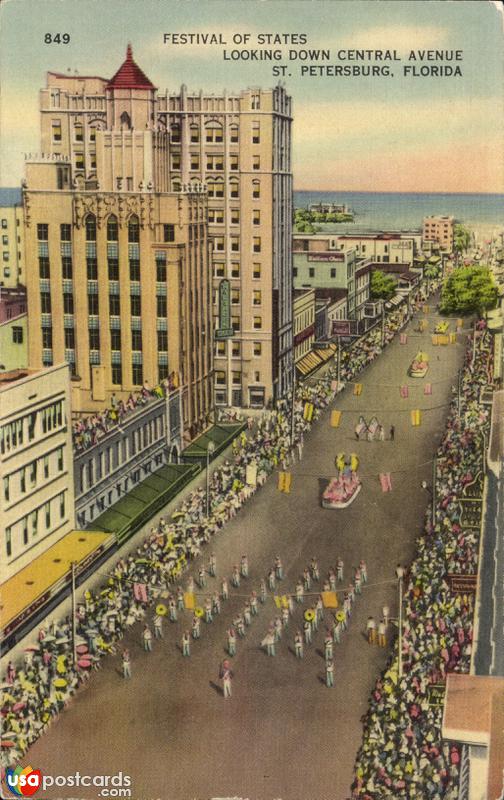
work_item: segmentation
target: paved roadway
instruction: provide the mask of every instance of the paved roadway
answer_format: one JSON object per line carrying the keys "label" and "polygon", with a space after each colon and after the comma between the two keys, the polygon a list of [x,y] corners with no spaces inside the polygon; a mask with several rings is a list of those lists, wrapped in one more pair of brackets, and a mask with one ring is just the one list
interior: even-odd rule
{"label": "paved roadway", "polygon": [[[430,481],[431,465],[418,466],[431,459],[443,429],[447,405],[425,413],[420,428],[412,428],[406,409],[446,404],[455,374],[463,355],[463,346],[431,347],[429,335],[414,336],[410,323],[408,344],[394,343],[362,376],[363,390],[360,398],[344,391],[335,405],[343,410],[340,428],[331,429],[327,411],[306,441],[303,461],[294,468],[291,495],[278,494],[273,478],[213,542],[219,574],[228,574],[243,552],[248,554],[251,574],[210,626],[203,624],[202,639],[193,647],[190,659],[183,659],[177,646],[184,628],[190,621],[164,625],[165,638],[149,655],[140,650],[140,627],[135,628],[125,640],[132,652],[132,680],[121,680],[119,657],[110,657],[44,737],[32,747],[25,761],[50,774],[81,773],[110,775],[120,770],[132,776],[134,799],[186,800],[215,797],[239,797],[254,800],[343,800],[348,797],[355,756],[361,740],[361,717],[365,712],[370,691],[387,658],[389,650],[367,645],[364,633],[368,615],[379,617],[384,601],[397,613],[396,586],[391,582],[397,562],[410,562],[430,496],[419,487],[422,480]],[[335,650],[335,688],[324,686],[323,625],[301,662],[290,651],[294,632],[302,620],[298,609],[273,658],[266,657],[259,645],[276,610],[271,598],[253,622],[233,661],[233,698],[223,699],[217,678],[227,627],[245,599],[236,595],[251,591],[279,553],[287,569],[281,591],[293,590],[297,577],[315,554],[323,575],[339,556],[343,557],[347,575],[360,558],[367,560],[370,585],[356,603],[349,630]],[[337,451],[357,452],[361,461],[362,491],[353,505],[342,511],[321,509],[319,499],[324,477],[334,474],[334,456]],[[410,392],[410,399],[400,399],[399,384],[408,380],[406,370],[420,345],[430,353],[428,380],[435,384],[432,396],[423,396],[423,379]],[[369,418],[374,411],[388,429],[393,422],[396,430],[395,442],[355,442],[353,430],[360,412]],[[382,494],[377,476],[380,471],[392,471],[393,492]]]}

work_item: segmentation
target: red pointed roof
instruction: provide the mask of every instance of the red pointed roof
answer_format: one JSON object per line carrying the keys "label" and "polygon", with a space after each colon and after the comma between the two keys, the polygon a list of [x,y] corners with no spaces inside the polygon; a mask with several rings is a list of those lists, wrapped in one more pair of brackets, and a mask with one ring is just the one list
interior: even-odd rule
{"label": "red pointed roof", "polygon": [[144,89],[154,89],[156,88],[136,63],[133,58],[132,48],[131,44],[127,44],[126,59],[110,81],[108,83],[106,88],[121,88]]}

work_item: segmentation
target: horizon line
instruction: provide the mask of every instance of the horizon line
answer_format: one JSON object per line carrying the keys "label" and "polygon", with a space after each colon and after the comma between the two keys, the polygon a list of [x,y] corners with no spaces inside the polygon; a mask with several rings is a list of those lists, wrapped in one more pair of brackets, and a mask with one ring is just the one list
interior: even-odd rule
{"label": "horizon line", "polygon": [[424,190],[420,191],[416,190],[391,190],[369,189],[307,189],[294,187],[293,192],[315,192],[322,193],[326,192],[337,193],[353,193],[376,194],[426,194],[449,195],[470,195],[491,196],[504,197],[504,191],[500,192],[463,191],[452,191]]}

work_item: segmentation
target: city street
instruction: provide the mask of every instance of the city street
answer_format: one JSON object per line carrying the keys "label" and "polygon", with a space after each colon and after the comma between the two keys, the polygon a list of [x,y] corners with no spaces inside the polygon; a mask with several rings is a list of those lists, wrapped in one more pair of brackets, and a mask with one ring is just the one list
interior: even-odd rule
{"label": "city street", "polygon": [[[384,603],[397,615],[396,564],[409,564],[431,495],[432,458],[442,432],[452,385],[463,356],[465,337],[459,335],[457,345],[433,347],[430,338],[436,318],[429,315],[429,330],[420,336],[408,325],[408,343],[400,346],[399,338],[361,375],[362,395],[354,396],[350,386],[324,414],[305,440],[303,459],[293,467],[291,494],[279,493],[274,475],[234,520],[224,528],[192,568],[193,575],[213,550],[217,557],[217,576],[228,575],[244,553],[248,555],[250,575],[222,606],[222,612],[210,625],[202,621],[202,639],[191,643],[191,658],[183,658],[179,647],[182,633],[191,626],[192,612],[185,612],[174,625],[164,618],[164,640],[154,642],[152,653],[142,651],[140,623],[118,645],[130,647],[132,679],[122,680],[120,655],[108,658],[50,729],[29,751],[24,761],[48,775],[80,773],[110,775],[120,771],[132,777],[132,797],[168,800],[206,800],[212,797],[238,797],[253,800],[344,800],[349,796],[355,756],[361,741],[361,722],[370,692],[389,655],[391,633],[385,649],[367,644],[365,629],[369,614],[379,621]],[[301,661],[294,657],[293,640],[307,605],[297,606],[272,659],[260,647],[270,622],[279,613],[270,595],[238,646],[233,662],[232,698],[223,699],[218,664],[225,658],[226,630],[251,593],[279,555],[286,573],[277,593],[294,592],[297,579],[315,555],[323,580],[339,556],[345,561],[345,587],[361,558],[368,564],[368,584],[356,601],[349,628],[335,648],[333,689],[325,687],[323,647],[326,626],[322,625]],[[319,499],[328,478],[335,474],[334,457],[342,451],[359,454],[362,491],[347,510],[323,510]],[[369,421],[374,414],[385,427],[386,442],[355,441],[354,430],[360,413]],[[430,368],[425,379],[408,378],[407,369],[420,348],[430,355]],[[392,492],[383,494],[378,476],[382,472],[391,472]],[[330,428],[330,408],[342,409],[340,427]],[[423,409],[421,426],[411,427],[410,409]],[[208,578],[208,592],[220,588],[220,579]],[[410,398],[402,399],[398,387],[408,382]],[[432,396],[422,393],[426,381],[433,383]],[[389,441],[390,425],[395,425],[395,441]],[[430,491],[420,488],[425,480]]]}

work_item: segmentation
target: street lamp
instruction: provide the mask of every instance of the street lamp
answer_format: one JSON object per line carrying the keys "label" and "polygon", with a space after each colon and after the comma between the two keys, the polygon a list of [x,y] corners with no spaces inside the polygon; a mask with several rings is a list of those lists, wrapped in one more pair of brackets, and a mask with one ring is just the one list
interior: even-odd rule
{"label": "street lamp", "polygon": [[207,519],[209,516],[209,469],[210,459],[213,454],[215,450],[215,445],[213,441],[210,441],[208,444],[206,454],[206,513]]}
{"label": "street lamp", "polygon": [[402,648],[403,630],[403,588],[404,568],[399,565],[396,569],[396,573],[398,580],[399,601],[398,614],[398,677],[402,679],[403,673]]}

